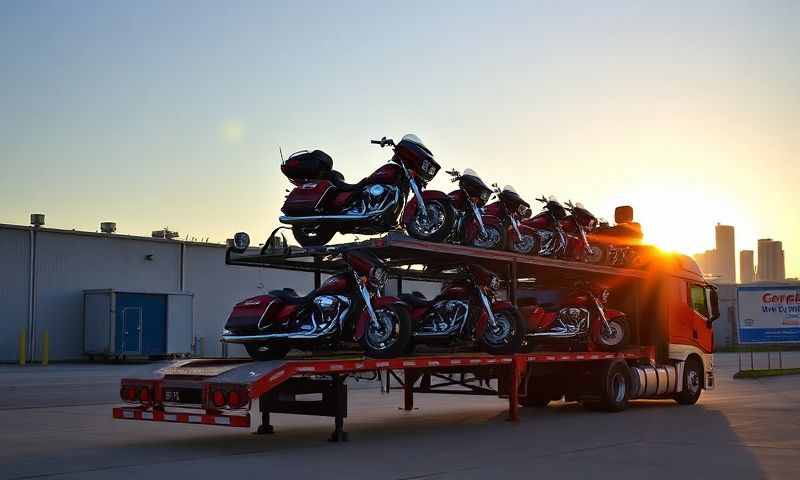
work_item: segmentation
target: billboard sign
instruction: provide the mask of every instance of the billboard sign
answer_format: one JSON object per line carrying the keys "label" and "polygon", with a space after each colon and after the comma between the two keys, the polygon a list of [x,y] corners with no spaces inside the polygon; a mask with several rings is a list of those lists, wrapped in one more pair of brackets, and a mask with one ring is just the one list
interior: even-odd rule
{"label": "billboard sign", "polygon": [[739,342],[744,344],[759,343],[800,343],[800,287],[787,286],[771,287],[751,286],[753,287],[738,287],[737,292],[737,304],[739,335]]}

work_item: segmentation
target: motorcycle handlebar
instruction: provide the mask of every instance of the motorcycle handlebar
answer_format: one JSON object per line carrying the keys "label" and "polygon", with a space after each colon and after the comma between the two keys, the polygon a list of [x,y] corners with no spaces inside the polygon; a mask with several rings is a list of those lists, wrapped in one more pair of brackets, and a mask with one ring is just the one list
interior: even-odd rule
{"label": "motorcycle handlebar", "polygon": [[548,201],[546,197],[543,196],[535,199],[536,200],[542,203],[547,203]]}
{"label": "motorcycle handlebar", "polygon": [[386,146],[395,146],[393,139],[388,139],[388,138],[384,136],[381,140],[371,140],[370,143],[378,145],[382,148]]}

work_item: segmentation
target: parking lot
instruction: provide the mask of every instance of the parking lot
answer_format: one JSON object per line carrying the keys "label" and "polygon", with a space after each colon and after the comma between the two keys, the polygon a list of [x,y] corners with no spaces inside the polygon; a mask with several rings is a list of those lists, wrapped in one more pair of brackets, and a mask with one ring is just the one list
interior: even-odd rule
{"label": "parking lot", "polygon": [[241,429],[111,420],[111,406],[117,403],[119,378],[154,368],[150,365],[52,365],[48,367],[0,367],[0,476],[9,479],[36,478],[221,478],[231,475],[244,478],[431,478],[530,478],[534,475],[553,475],[562,478],[762,478],[795,478],[800,464],[800,375],[754,380],[732,380],[738,362],[736,354],[717,354],[717,390],[705,393],[695,407],[682,407],[671,401],[636,401],[628,411],[618,414],[585,412],[579,405],[557,403],[546,409],[523,409],[520,424],[506,422],[506,402],[497,398],[418,394],[414,412],[400,411],[402,393],[381,394],[377,384],[360,384],[351,389],[349,416],[345,424],[352,441],[344,444],[330,444],[325,441],[333,422],[325,418],[272,415],[277,434],[269,436],[252,435]]}

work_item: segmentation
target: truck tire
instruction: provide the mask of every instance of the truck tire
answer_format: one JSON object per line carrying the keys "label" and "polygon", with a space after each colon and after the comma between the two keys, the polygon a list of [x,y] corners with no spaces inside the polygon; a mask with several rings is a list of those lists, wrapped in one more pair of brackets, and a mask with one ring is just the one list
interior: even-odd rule
{"label": "truck tire", "polygon": [[588,411],[601,410],[609,412],[620,412],[627,408],[631,390],[631,376],[627,363],[621,360],[615,360],[605,365],[598,367],[597,372],[598,400],[583,401],[584,406]]}
{"label": "truck tire", "polygon": [[702,364],[696,357],[692,356],[685,363],[683,373],[683,386],[682,390],[674,395],[676,402],[682,405],[694,405],[698,400],[702,391],[703,377],[704,373]]}

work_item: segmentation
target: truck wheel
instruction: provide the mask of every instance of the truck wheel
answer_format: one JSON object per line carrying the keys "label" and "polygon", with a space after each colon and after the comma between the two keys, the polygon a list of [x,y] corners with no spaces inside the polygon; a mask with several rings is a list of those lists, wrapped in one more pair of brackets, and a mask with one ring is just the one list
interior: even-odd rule
{"label": "truck wheel", "polygon": [[375,358],[387,358],[399,356],[406,352],[411,339],[411,321],[407,309],[401,305],[391,305],[374,310],[378,321],[377,325],[369,320],[361,340],[361,344],[365,351],[366,355]]}
{"label": "truck wheel", "polygon": [[600,367],[597,371],[599,383],[599,399],[596,401],[590,401],[584,402],[584,407],[588,410],[602,410],[610,412],[619,412],[627,408],[631,390],[631,385],[630,372],[626,362],[618,360],[609,364],[608,369],[604,366]]}
{"label": "truck wheel", "polygon": [[702,391],[703,377],[704,373],[702,363],[695,357],[691,357],[685,362],[683,374],[683,387],[681,392],[675,394],[674,398],[680,405],[694,405],[698,400]]}
{"label": "truck wheel", "polygon": [[493,312],[496,324],[494,327],[488,323],[485,327],[480,339],[478,339],[483,350],[491,354],[506,354],[515,353],[520,351],[526,334],[526,327],[516,309],[505,309]]}
{"label": "truck wheel", "polygon": [[248,354],[253,360],[260,361],[278,360],[284,358],[291,348],[287,345],[272,345],[250,344],[245,344],[245,348]]}

